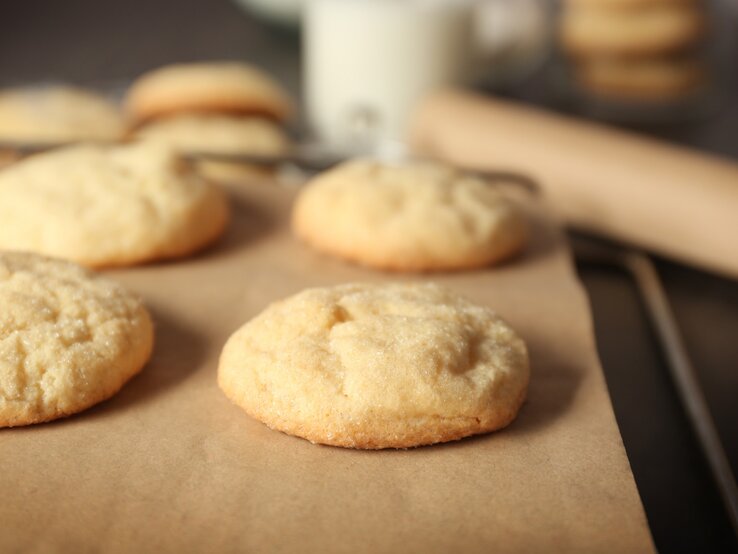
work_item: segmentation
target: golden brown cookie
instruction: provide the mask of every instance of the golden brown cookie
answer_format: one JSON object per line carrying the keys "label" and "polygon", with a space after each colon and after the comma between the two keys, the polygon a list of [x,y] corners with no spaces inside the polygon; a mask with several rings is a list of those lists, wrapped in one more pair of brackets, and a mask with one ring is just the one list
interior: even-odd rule
{"label": "golden brown cookie", "polygon": [[124,119],[117,106],[100,95],[91,91],[75,87],[60,85],[43,86],[9,89],[0,92],[0,141],[37,142],[67,142],[87,140],[96,141],[113,141],[121,138],[125,130]]}
{"label": "golden brown cookie", "polygon": [[452,270],[485,266],[508,258],[521,250],[527,238],[527,221],[520,209],[497,188],[479,178],[469,176],[453,168],[437,163],[420,163],[386,164],[372,161],[360,160],[345,163],[316,177],[303,188],[294,205],[292,217],[293,230],[298,237],[317,250],[375,268],[402,271]]}
{"label": "golden brown cookie", "polygon": [[677,100],[693,94],[705,84],[705,75],[704,66],[699,61],[690,58],[674,59],[660,59],[628,60],[589,60],[578,65],[575,71],[575,76],[581,88],[598,96],[616,99],[640,101],[662,101]]}
{"label": "golden brown cookie", "polygon": [[227,396],[250,415],[275,429],[318,443],[362,449],[401,448],[444,442],[503,428],[514,419],[526,395],[529,377],[529,364],[525,342],[490,309],[476,305],[450,291],[433,284],[351,284],[334,287],[310,289],[272,305],[233,334],[224,347],[218,368],[218,383]]}
{"label": "golden brown cookie", "polygon": [[132,119],[137,122],[180,112],[222,112],[240,114],[260,115],[282,121],[290,117],[294,109],[291,100],[283,88],[264,71],[252,65],[236,62],[203,62],[170,65],[148,72],[137,79],[128,90],[125,101],[127,111]]}
{"label": "golden brown cookie", "polygon": [[223,232],[228,219],[228,207],[224,192],[218,187],[205,181],[164,146],[144,143],[139,145],[114,147],[77,146],[33,156],[2,171],[0,179],[0,248],[30,251],[65,258],[93,267],[131,265],[148,261],[186,256],[211,243]]}
{"label": "golden brown cookie", "polygon": [[565,50],[574,55],[582,58],[607,56],[612,57],[637,56],[650,56],[671,53],[689,48],[702,38],[705,28],[705,16],[702,7],[692,2],[633,2],[624,9],[619,5],[589,2],[563,10],[560,26],[560,37]]}
{"label": "golden brown cookie", "polygon": [[0,251],[0,382],[0,427],[9,427],[49,421],[79,412],[112,396],[132,377],[141,370],[151,355],[154,334],[151,319],[141,301],[115,283],[97,276],[73,263],[26,253]]}
{"label": "golden brown cookie", "polygon": [[[264,156],[278,156],[286,154],[291,146],[290,140],[281,128],[273,122],[262,118],[244,117],[222,114],[182,114],[153,121],[140,128],[133,138],[152,141],[170,146],[182,152],[212,152],[228,154],[242,154]],[[224,181],[238,181],[266,174],[262,168],[247,164],[208,160],[199,161],[196,165],[201,174],[207,178]]]}

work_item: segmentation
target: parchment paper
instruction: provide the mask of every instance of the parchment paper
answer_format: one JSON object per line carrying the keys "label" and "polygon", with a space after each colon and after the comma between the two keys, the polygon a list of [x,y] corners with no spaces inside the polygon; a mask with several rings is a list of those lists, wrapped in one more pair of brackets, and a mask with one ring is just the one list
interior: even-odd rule
{"label": "parchment paper", "polygon": [[515,423],[501,432],[448,444],[402,451],[361,452],[317,445],[270,430],[230,403],[216,386],[216,366],[221,347],[231,332],[271,302],[309,286],[354,281],[427,278],[383,274],[354,267],[312,252],[292,239],[286,224],[292,192],[266,183],[254,183],[234,191],[235,215],[227,235],[215,248],[189,260],[107,273],[144,297],[157,323],[157,342],[152,362],[114,398],[82,414],[58,422],[0,431],[0,552],[516,552],[653,552],[650,534],[620,438],[596,354],[590,315],[562,236],[556,226],[532,203],[535,225],[534,242],[521,259],[498,268],[431,277],[500,312],[525,338],[531,351],[532,375],[529,397]]}

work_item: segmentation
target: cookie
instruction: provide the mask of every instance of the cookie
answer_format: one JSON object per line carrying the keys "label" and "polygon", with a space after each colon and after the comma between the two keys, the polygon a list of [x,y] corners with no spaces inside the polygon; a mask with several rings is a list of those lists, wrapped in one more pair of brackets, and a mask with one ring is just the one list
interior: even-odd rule
{"label": "cookie", "polygon": [[229,337],[221,355],[218,370],[218,383],[228,398],[256,419],[277,430],[322,444],[363,449],[402,448],[444,442],[503,428],[514,419],[526,395],[529,376],[528,354],[523,340],[489,308],[478,306],[450,291],[433,284],[351,284],[328,288],[313,288],[271,305]]}
{"label": "cookie", "polygon": [[597,4],[590,2],[563,11],[560,26],[560,34],[563,48],[573,55],[582,57],[605,56],[612,57],[658,55],[681,51],[692,46],[702,38],[705,28],[705,17],[703,9],[698,5],[692,3],[672,2],[632,4],[631,9],[621,9],[610,4]]}
{"label": "cookie", "polygon": [[77,146],[33,156],[0,172],[0,249],[25,250],[69,259],[93,267],[130,265],[155,260],[173,258],[190,254],[214,241],[224,230],[228,217],[227,200],[220,188],[205,181],[164,146],[145,144],[115,147]]}
{"label": "cookie", "polygon": [[616,99],[640,101],[662,101],[677,100],[693,94],[703,86],[706,80],[704,66],[696,59],[670,59],[619,60],[592,60],[579,64],[575,71],[575,77],[581,88],[598,96]]}
{"label": "cookie", "polygon": [[524,245],[527,234],[526,220],[521,210],[496,187],[479,178],[469,176],[448,166],[434,163],[385,164],[364,159],[345,163],[316,177],[304,187],[296,200],[292,215],[292,227],[297,236],[317,250],[364,265],[381,269],[404,271],[452,270],[484,266],[501,261],[517,253]]}
{"label": "cookie", "polygon": [[141,301],[114,282],[99,277],[73,263],[26,253],[0,251],[0,393],[0,427],[11,427],[48,421],[77,413],[113,396],[127,381],[141,370],[149,358],[152,350],[154,334],[151,319]]}
{"label": "cookie", "polygon": [[[270,156],[284,155],[289,151],[291,144],[287,136],[278,125],[266,119],[234,116],[225,114],[200,114],[183,114],[156,120],[142,127],[136,134],[134,138],[141,140],[149,140],[168,145],[182,152],[211,152],[231,154],[246,154]],[[236,181],[266,174],[262,167],[246,164],[207,160],[196,163],[199,172],[207,178],[226,181]]]}
{"label": "cookie", "polygon": [[244,63],[232,62],[204,62],[170,65],[149,72],[138,78],[128,90],[125,101],[127,111],[132,119],[137,122],[180,112],[219,112],[265,116],[281,121],[289,118],[294,110],[291,100],[280,85],[261,69]]}
{"label": "cookie", "polygon": [[0,92],[0,141],[37,142],[108,141],[113,141],[122,137],[125,130],[124,119],[116,105],[96,93],[75,87],[58,85],[10,89]]}

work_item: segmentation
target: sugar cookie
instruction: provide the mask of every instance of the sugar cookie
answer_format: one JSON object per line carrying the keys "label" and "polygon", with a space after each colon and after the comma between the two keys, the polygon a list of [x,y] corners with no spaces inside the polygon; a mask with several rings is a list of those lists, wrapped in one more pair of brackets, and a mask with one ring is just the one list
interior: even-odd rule
{"label": "sugar cookie", "polygon": [[591,2],[573,7],[563,12],[560,31],[562,43],[567,51],[573,55],[582,57],[603,56],[616,57],[654,55],[681,51],[695,44],[704,35],[705,25],[704,11],[699,6],[692,3],[660,3],[634,4],[628,9],[622,9],[608,5],[598,5]]}
{"label": "sugar cookie", "polygon": [[[245,154],[269,156],[278,156],[286,154],[290,148],[290,140],[281,128],[271,121],[260,118],[242,117],[225,114],[182,114],[155,120],[144,126],[136,133],[135,138],[165,144],[183,152],[212,152],[230,154]],[[207,160],[198,162],[197,167],[201,174],[209,179],[230,181],[245,179],[264,174],[263,168],[246,164]]]}
{"label": "sugar cookie", "polygon": [[130,87],[125,102],[128,113],[136,122],[179,112],[226,112],[267,116],[281,121],[290,117],[294,109],[291,100],[283,88],[264,71],[252,65],[236,62],[202,62],[170,65],[148,72],[137,79]]}
{"label": "sugar cookie", "polygon": [[0,382],[0,427],[16,426],[48,421],[79,412],[114,395],[130,378],[140,371],[150,356],[153,344],[153,326],[149,315],[140,300],[115,283],[97,276],[73,263],[26,253],[0,251]]}
{"label": "sugar cookie", "polygon": [[214,241],[224,230],[228,217],[228,203],[220,188],[203,180],[179,160],[172,151],[159,145],[143,144],[132,146],[113,147],[79,146],[33,156],[0,172],[0,249],[31,251],[69,259],[90,266],[121,266],[188,255]]}
{"label": "sugar cookie", "polygon": [[314,178],[300,193],[293,208],[292,227],[297,236],[318,250],[365,265],[383,269],[406,271],[450,270],[485,266],[512,256],[523,247],[527,233],[526,221],[520,209],[495,187],[479,178],[472,177],[445,165],[433,163],[412,163],[395,165],[361,160],[346,163]]}
{"label": "sugar cookie", "polygon": [[660,101],[677,100],[697,91],[706,81],[706,74],[703,64],[692,58],[667,59],[621,60],[609,59],[584,61],[576,66],[575,73],[576,79],[582,88],[599,96],[627,100],[649,100]]}
{"label": "sugar cookie", "polygon": [[328,288],[309,289],[272,305],[233,334],[221,354],[218,372],[219,385],[228,397],[253,417],[275,429],[319,443],[363,449],[402,448],[449,441],[506,427],[515,417],[526,395],[529,376],[527,348],[518,335],[489,308],[477,306],[448,290],[432,284],[351,284]]}
{"label": "sugar cookie", "polygon": [[121,138],[125,130],[124,119],[118,108],[114,104],[98,94],[81,88],[61,85],[44,86],[9,89],[0,92],[0,140],[24,142],[67,142],[88,140],[113,141]]}

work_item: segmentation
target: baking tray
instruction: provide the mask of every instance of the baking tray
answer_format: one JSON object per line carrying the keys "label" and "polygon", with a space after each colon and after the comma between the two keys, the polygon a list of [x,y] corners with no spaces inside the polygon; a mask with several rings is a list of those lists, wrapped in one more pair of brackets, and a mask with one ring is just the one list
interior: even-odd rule
{"label": "baking tray", "polygon": [[[658,550],[662,552],[690,552],[701,551],[738,552],[738,541],[726,507],[726,483],[719,483],[696,433],[694,418],[688,413],[673,374],[673,365],[636,278],[621,256],[626,252],[622,246],[576,232],[570,232],[579,274],[592,304],[598,346],[618,422]],[[672,313],[672,330],[679,334],[679,350],[693,361],[693,376],[700,390],[696,393],[707,398],[706,410],[717,424],[717,433],[728,455],[723,463],[735,461],[734,426],[726,422],[724,413],[730,401],[730,388],[725,388],[726,377],[719,347],[730,337],[730,330],[702,326],[728,318],[729,311],[719,318],[714,306],[726,301],[728,310],[735,292],[734,283],[651,256],[648,270],[663,279],[662,299]],[[705,342],[719,349],[705,351]],[[709,342],[703,336],[712,332],[716,333]]]}

